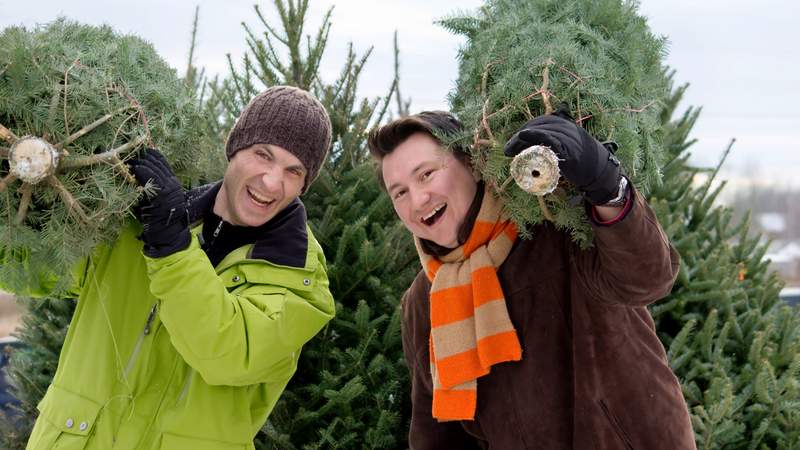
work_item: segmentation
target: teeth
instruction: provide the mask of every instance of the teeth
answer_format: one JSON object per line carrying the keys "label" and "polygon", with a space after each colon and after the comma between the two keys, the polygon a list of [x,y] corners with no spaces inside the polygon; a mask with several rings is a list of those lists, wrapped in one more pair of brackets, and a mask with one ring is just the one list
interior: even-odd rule
{"label": "teeth", "polygon": [[249,189],[248,190],[248,191],[254,199],[261,203],[265,203],[266,204],[270,203],[275,200],[267,197],[264,197]]}
{"label": "teeth", "polygon": [[443,208],[446,204],[442,204],[438,206],[426,216],[422,217],[422,221],[425,221],[429,219],[434,216],[437,212]]}

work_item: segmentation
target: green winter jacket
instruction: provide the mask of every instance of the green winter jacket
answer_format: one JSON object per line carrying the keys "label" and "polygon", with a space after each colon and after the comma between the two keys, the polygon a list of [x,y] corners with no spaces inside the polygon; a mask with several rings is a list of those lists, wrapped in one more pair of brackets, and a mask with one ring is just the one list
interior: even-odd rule
{"label": "green winter jacket", "polygon": [[252,244],[236,249],[213,268],[198,241],[203,224],[193,227],[190,247],[161,259],[143,257],[138,224],[131,224],[113,245],[102,245],[78,268],[76,279],[77,308],[64,343],[53,382],[38,407],[41,411],[28,444],[28,449],[79,449],[94,450],[135,449],[196,450],[253,449],[253,440],[296,369],[301,347],[334,316],[334,302],[330,294],[323,251],[306,226],[307,243],[304,267],[291,267],[255,257]]}

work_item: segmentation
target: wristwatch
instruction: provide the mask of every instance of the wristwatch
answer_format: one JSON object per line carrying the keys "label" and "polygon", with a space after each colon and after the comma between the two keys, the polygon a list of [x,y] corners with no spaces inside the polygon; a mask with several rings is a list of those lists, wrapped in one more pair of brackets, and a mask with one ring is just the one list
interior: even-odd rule
{"label": "wristwatch", "polygon": [[625,205],[627,200],[628,190],[628,181],[625,176],[620,177],[618,193],[616,197],[605,203],[599,206],[612,207],[619,207]]}

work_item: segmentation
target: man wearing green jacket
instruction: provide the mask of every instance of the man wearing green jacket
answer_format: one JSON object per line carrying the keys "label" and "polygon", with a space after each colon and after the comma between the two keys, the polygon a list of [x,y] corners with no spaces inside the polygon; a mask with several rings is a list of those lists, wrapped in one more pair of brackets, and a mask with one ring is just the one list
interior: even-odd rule
{"label": "man wearing green jacket", "polygon": [[308,228],[303,204],[298,197],[317,176],[331,142],[331,122],[322,105],[306,91],[281,85],[259,94],[248,104],[230,133],[225,150],[229,161],[223,181],[185,193],[161,153],[149,149],[130,165],[138,183],[154,185],[136,211],[138,222],[131,223],[113,244],[99,246],[75,271],[74,295],[79,299],[59,360],[57,372],[39,407],[40,414],[28,443],[28,449],[186,449],[197,450],[254,449],[252,441],[296,369],[301,347],[334,316],[334,303],[329,290],[323,251]]}

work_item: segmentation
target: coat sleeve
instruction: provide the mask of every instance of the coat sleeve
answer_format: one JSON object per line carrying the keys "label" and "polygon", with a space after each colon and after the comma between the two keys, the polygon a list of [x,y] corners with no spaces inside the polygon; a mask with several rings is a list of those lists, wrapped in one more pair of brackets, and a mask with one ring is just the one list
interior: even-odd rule
{"label": "coat sleeve", "polygon": [[287,381],[294,372],[300,349],[334,316],[334,303],[329,288],[322,251],[317,253],[316,268],[302,273],[299,269],[259,264],[264,267],[258,275],[242,274],[247,278],[260,278],[262,282],[247,280],[245,287],[229,292],[224,280],[217,274],[195,238],[188,248],[163,258],[146,258],[152,294],[161,301],[160,319],[169,332],[174,346],[188,364],[196,370],[208,384],[239,386],[267,382]]}
{"label": "coat sleeve", "polygon": [[411,395],[412,411],[408,442],[410,450],[430,450],[447,448],[460,449],[479,449],[477,441],[466,432],[460,422],[438,422],[432,415],[432,384],[426,345],[420,353],[419,342],[427,342],[427,337],[422,336],[428,328],[415,319],[419,316],[413,313],[415,296],[428,294],[420,289],[419,277],[405,294],[402,301],[403,309],[402,334],[404,355],[409,371],[411,383]]}
{"label": "coat sleeve", "polygon": [[580,288],[597,300],[610,304],[629,306],[645,306],[669,294],[679,269],[680,259],[678,253],[669,242],[653,211],[639,193],[632,187],[630,201],[632,205],[626,216],[617,222],[607,226],[594,223],[595,238],[594,245],[590,250],[579,250],[574,244],[571,251],[572,261]]}

